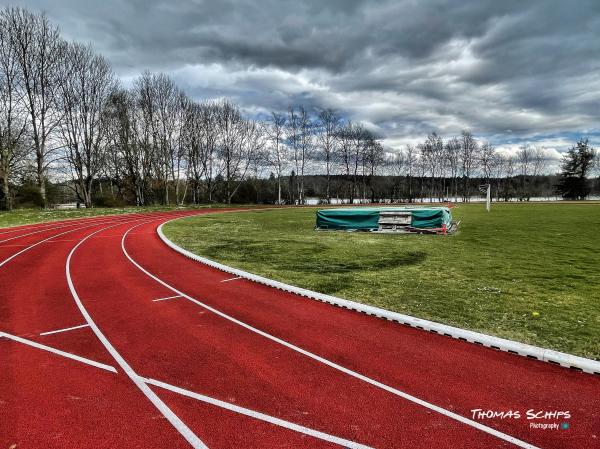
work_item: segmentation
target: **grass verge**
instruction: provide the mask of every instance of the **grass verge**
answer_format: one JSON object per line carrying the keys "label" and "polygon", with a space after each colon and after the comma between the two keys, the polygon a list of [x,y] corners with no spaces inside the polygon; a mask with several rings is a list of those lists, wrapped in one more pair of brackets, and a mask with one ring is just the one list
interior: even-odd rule
{"label": "grass verge", "polygon": [[315,208],[283,209],[197,216],[165,225],[165,233],[175,242],[188,250],[228,265],[294,285],[399,312],[464,328],[600,360],[600,206],[596,204],[494,204],[492,212],[488,214],[482,205],[461,205],[454,209],[454,217],[462,222],[459,232],[454,236],[404,235],[313,231]]}

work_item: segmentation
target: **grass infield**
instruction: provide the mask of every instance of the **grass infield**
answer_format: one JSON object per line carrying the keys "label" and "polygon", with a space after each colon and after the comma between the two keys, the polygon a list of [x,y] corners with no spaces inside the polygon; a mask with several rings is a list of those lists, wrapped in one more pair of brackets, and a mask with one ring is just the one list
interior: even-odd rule
{"label": "grass infield", "polygon": [[418,317],[600,360],[600,207],[599,203],[559,204],[539,204],[494,204],[491,213],[487,213],[481,204],[459,205],[453,211],[455,220],[462,220],[459,232],[453,236],[407,235],[314,231],[315,208],[282,209],[197,216],[176,221],[165,226],[165,234],[179,245],[193,252],[231,266],[294,285]]}

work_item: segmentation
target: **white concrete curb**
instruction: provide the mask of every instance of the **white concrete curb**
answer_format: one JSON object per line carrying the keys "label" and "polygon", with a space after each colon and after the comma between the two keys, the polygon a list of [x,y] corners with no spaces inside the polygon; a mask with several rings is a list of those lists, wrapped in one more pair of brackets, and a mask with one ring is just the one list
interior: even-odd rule
{"label": "white concrete curb", "polygon": [[178,246],[166,237],[162,229],[165,224],[186,217],[179,217],[161,224],[157,229],[157,233],[163,242],[174,250],[191,259],[228,273],[278,289],[302,296],[378,317],[416,328],[488,347],[538,360],[547,362],[593,374],[600,375],[600,362],[594,360],[501,338],[438,323],[359,303],[329,295],[323,294],[287,284],[224,265],[192,253]]}

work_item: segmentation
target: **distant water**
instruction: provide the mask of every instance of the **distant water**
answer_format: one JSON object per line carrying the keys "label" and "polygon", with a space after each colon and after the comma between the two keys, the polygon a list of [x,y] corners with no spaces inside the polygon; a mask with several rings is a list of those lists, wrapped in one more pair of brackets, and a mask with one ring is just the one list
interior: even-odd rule
{"label": "distant water", "polygon": [[[529,202],[547,202],[560,201],[563,199],[558,196],[551,196],[549,197],[531,197]],[[317,197],[305,198],[305,205],[315,205],[326,204],[325,201]],[[350,199],[331,198],[331,205],[350,204]],[[432,200],[428,198],[421,199],[417,199],[413,201],[414,204],[427,203],[440,203],[440,201],[436,199]],[[370,203],[370,199],[354,199],[353,204],[366,204]],[[442,202],[460,203],[463,202],[461,198],[452,198],[448,199],[444,199]],[[471,197],[469,202],[485,202],[485,198],[478,196],[476,197]],[[600,200],[600,196],[590,196],[587,200]],[[508,201],[516,203],[521,202],[525,202],[514,198]],[[391,200],[385,199],[381,204],[392,204]],[[501,199],[500,203],[506,202]],[[494,204],[496,201],[494,198],[493,200]]]}

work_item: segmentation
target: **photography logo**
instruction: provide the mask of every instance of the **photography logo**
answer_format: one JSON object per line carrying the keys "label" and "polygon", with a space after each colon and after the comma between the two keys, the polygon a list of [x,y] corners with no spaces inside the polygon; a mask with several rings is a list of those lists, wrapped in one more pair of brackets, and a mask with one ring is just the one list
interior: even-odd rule
{"label": "photography logo", "polygon": [[571,414],[569,411],[557,410],[542,410],[530,409],[524,412],[519,410],[495,410],[471,409],[472,419],[479,420],[523,420],[529,423],[529,429],[554,430],[566,430],[570,429],[570,424],[567,420],[571,418]]}

